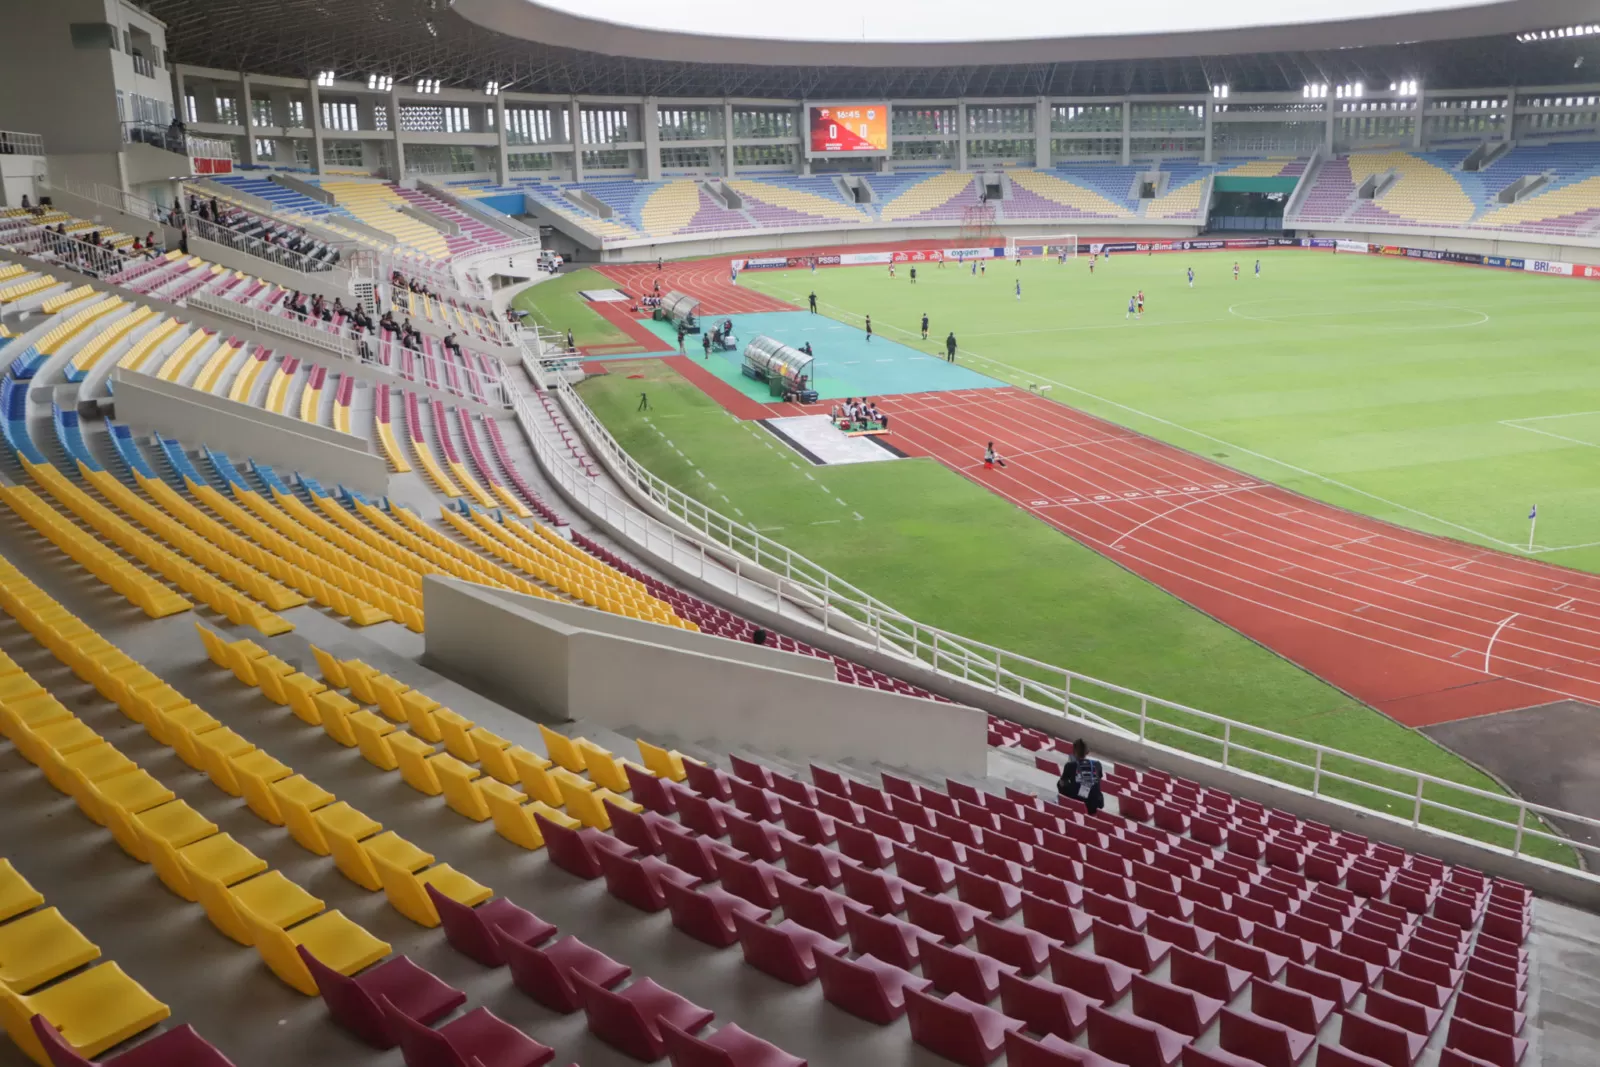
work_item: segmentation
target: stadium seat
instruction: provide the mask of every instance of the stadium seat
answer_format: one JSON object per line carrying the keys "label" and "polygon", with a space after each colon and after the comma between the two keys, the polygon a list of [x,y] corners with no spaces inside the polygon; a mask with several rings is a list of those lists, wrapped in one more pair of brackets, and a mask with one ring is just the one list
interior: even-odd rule
{"label": "stadium seat", "polygon": [[825,999],[836,1006],[857,1016],[880,1025],[886,1025],[905,1015],[907,991],[924,991],[932,985],[930,980],[912,974],[907,970],[882,961],[870,954],[863,954],[852,960],[840,955],[821,953],[813,957]]}
{"label": "stadium seat", "polygon": [[983,1067],[997,1058],[1003,1048],[1006,1034],[1021,1029],[1024,1023],[957,994],[941,999],[913,989],[906,989],[906,999],[912,1037],[915,1042],[965,1067]]}
{"label": "stadium seat", "polygon": [[952,943],[961,943],[974,935],[976,919],[988,913],[961,901],[929,894],[908,888],[905,892],[907,917],[911,922]]}
{"label": "stadium seat", "polygon": [[1316,1042],[1315,1035],[1302,1032],[1255,1014],[1239,1012],[1226,1008],[1222,1010],[1219,1043],[1221,1048],[1267,1067],[1293,1067],[1301,1061]]}
{"label": "stadium seat", "polygon": [[1499,1032],[1464,1018],[1458,1012],[1450,1021],[1445,1040],[1446,1047],[1499,1067],[1517,1067],[1528,1047],[1527,1041],[1507,1033]]}
{"label": "stadium seat", "polygon": [[853,951],[862,956],[872,955],[885,962],[908,970],[920,964],[922,943],[936,940],[935,936],[915,925],[892,916],[877,916],[866,910],[852,910],[845,912],[847,930]]}
{"label": "stadium seat", "polygon": [[1050,954],[1052,978],[1055,982],[1104,1003],[1112,1003],[1126,993],[1136,972],[1127,966],[1089,953],[1052,946]]}
{"label": "stadium seat", "polygon": [[589,1030],[602,1040],[637,1060],[651,1062],[662,1058],[666,1051],[659,1023],[670,1023],[691,1034],[697,1032],[713,1019],[715,1012],[700,1007],[647,978],[635,982],[619,992],[604,988],[578,973],[573,973],[572,978],[587,1018]]}
{"label": "stadium seat", "polygon": [[[1258,977],[1251,981],[1251,1010],[1255,1015],[1281,1024],[1299,1032],[1315,1036],[1338,1005],[1333,1002],[1287,986],[1264,981]],[[1367,1003],[1370,1009],[1373,994],[1369,993]]]}
{"label": "stadium seat", "polygon": [[396,1029],[385,1006],[424,1025],[430,1025],[464,1003],[467,996],[416,965],[407,956],[396,957],[352,979],[321,963],[301,945],[297,951],[311,974],[334,1022],[372,1047],[382,1049],[392,1048],[399,1042]]}
{"label": "stadium seat", "polygon": [[407,1015],[385,997],[382,1002],[403,1052],[408,1067],[478,1067],[540,1067],[554,1058],[554,1050],[532,1039],[485,1008],[479,1007],[435,1029]]}
{"label": "stadium seat", "polygon": [[447,939],[454,949],[487,967],[505,966],[505,954],[496,935],[501,935],[526,945],[540,944],[556,934],[556,927],[504,897],[496,897],[474,908],[459,902],[442,892],[430,883],[425,889],[439,916]]}
{"label": "stadium seat", "polygon": [[664,886],[668,882],[680,888],[691,890],[700,884],[701,879],[685,872],[654,856],[637,856],[602,850],[597,853],[608,891],[612,896],[646,912],[658,912],[668,907]]}
{"label": "stadium seat", "polygon": [[929,978],[940,992],[960,994],[979,1003],[988,1003],[998,995],[1000,974],[1015,973],[1017,968],[958,945],[948,946],[934,941],[922,945],[921,963],[924,976]]}
{"label": "stadium seat", "polygon": [[865,906],[830,890],[810,888],[785,879],[777,881],[776,888],[785,916],[830,938],[839,938],[847,932],[846,915],[852,910],[865,910]]}
{"label": "stadium seat", "polygon": [[706,1039],[695,1037],[664,1019],[660,1025],[667,1053],[673,1064],[683,1067],[806,1067],[806,1060],[791,1055],[733,1024],[721,1028]]}
{"label": "stadium seat", "polygon": [[1426,1043],[1426,1038],[1360,1012],[1349,1010],[1344,1013],[1340,1036],[1340,1044],[1352,1052],[1375,1059],[1392,1067],[1409,1067],[1416,1062]]}
{"label": "stadium seat", "polygon": [[[97,1061],[100,1067],[233,1067],[232,1061],[197,1032],[192,1026],[185,1024],[162,1032],[115,1056]],[[47,1056],[46,1067],[96,1067],[95,1063],[83,1057],[43,1015],[34,1015],[30,1021],[34,1037]]]}
{"label": "stadium seat", "polygon": [[1024,892],[1022,896],[1022,911],[1023,923],[1030,929],[1068,946],[1077,945],[1092,932],[1094,920],[1084,912],[1065,903]]}
{"label": "stadium seat", "polygon": [[1088,1009],[1087,1032],[1089,1049],[1111,1060],[1132,1067],[1172,1067],[1188,1042],[1182,1035],[1156,1023],[1133,1017],[1113,1014],[1096,1005]]}
{"label": "stadium seat", "polygon": [[786,919],[775,926],[769,926],[737,911],[732,916],[746,963],[792,985],[806,985],[817,976],[816,957],[824,955],[837,956],[848,952],[848,946],[790,920]]}
{"label": "stadium seat", "polygon": [[1132,1001],[1134,1014],[1191,1038],[1197,1037],[1209,1027],[1227,1002],[1196,993],[1191,990],[1152,980],[1142,975],[1135,975],[1132,984]]}
{"label": "stadium seat", "polygon": [[495,928],[494,935],[510,971],[513,983],[520,991],[550,1010],[565,1014],[575,1013],[582,1005],[572,976],[581,975],[594,984],[610,988],[631,976],[631,968],[614,960],[569,934],[541,948],[517,939]]}
{"label": "stadium seat", "polygon": [[[663,882],[662,886],[674,926],[698,940],[719,948],[729,947],[738,941],[738,932],[732,917],[738,913],[756,922],[765,922],[771,915],[770,911],[740,898],[718,886],[702,886],[696,889],[683,887],[671,882]],[[791,918],[796,918],[785,901],[785,915]]]}

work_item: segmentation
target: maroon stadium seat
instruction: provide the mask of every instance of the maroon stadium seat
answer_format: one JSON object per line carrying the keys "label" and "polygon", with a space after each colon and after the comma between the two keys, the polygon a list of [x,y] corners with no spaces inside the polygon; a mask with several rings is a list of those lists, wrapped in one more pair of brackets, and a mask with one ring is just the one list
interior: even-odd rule
{"label": "maroon stadium seat", "polygon": [[944,993],[958,993],[980,1003],[987,1003],[998,995],[1000,974],[1017,968],[985,955],[960,946],[951,946],[930,942],[922,946],[922,969],[924,976],[932,980],[935,988]]}
{"label": "maroon stadium seat", "polygon": [[841,955],[848,951],[848,946],[786,919],[773,927],[742,914],[734,913],[733,920],[746,963],[792,985],[806,985],[816,977],[815,957],[819,955]]}
{"label": "maroon stadium seat", "polygon": [[1091,1050],[1128,1067],[1172,1067],[1188,1042],[1184,1036],[1158,1024],[1134,1017],[1114,1015],[1099,1007],[1090,1007],[1088,1011],[1088,1045]]}
{"label": "maroon stadium seat", "polygon": [[686,889],[666,882],[663,887],[674,926],[693,937],[717,948],[729,947],[739,939],[731,917],[736,913],[764,922],[772,912],[735,895],[717,886],[707,886],[696,889]]}
{"label": "maroon stadium seat", "polygon": [[1282,1024],[1300,1032],[1315,1036],[1336,1007],[1333,1001],[1317,997],[1312,994],[1255,978],[1251,985],[1251,1012],[1256,1016]]}
{"label": "maroon stadium seat", "polygon": [[1225,1009],[1221,1013],[1220,1048],[1254,1061],[1266,1067],[1296,1067],[1316,1041],[1315,1036],[1298,1031],[1279,1023],[1254,1014]]}
{"label": "maroon stadium seat", "polygon": [[912,1037],[915,1042],[965,1067],[982,1067],[1000,1056],[1006,1033],[1021,1029],[1023,1024],[981,1004],[970,1001],[958,994],[942,1000],[922,992],[907,990],[906,997]]}
{"label": "maroon stadium seat", "polygon": [[1078,944],[1091,932],[1094,920],[1086,913],[1063,903],[1041,897],[1029,892],[1024,892],[1022,902],[1023,923],[1030,929],[1070,946]]}
{"label": "maroon stadium seat", "polygon": [[1339,1043],[1348,1050],[1378,1060],[1391,1067],[1412,1067],[1426,1043],[1426,1038],[1413,1034],[1395,1025],[1375,1019],[1361,1012],[1347,1011],[1343,1017]]}
{"label": "maroon stadium seat", "polygon": [[1132,985],[1133,1012],[1140,1017],[1160,1024],[1190,1038],[1197,1037],[1209,1027],[1225,1005],[1224,1001],[1211,998],[1184,988],[1152,980],[1142,976],[1135,976]]}
{"label": "maroon stadium seat", "polygon": [[1447,1031],[1445,1042],[1447,1048],[1454,1049],[1499,1067],[1517,1067],[1525,1052],[1528,1044],[1526,1040],[1490,1029],[1470,1021],[1457,1014],[1452,1018]]}
{"label": "maroon stadium seat", "polygon": [[1230,966],[1220,961],[1209,959],[1182,949],[1174,949],[1170,955],[1169,980],[1171,984],[1189,989],[1225,1003],[1232,1000],[1251,980],[1250,972]]}
{"label": "maroon stadium seat", "polygon": [[892,916],[880,917],[865,911],[846,911],[846,923],[852,949],[859,955],[872,955],[883,961],[908,969],[917,966],[921,957],[921,946],[924,941],[937,941],[937,937],[910,923]]}
{"label": "maroon stadium seat", "polygon": [[1363,1008],[1364,1012],[1372,1017],[1425,1037],[1430,1036],[1442,1018],[1442,1011],[1389,993],[1376,990],[1369,990]]}
{"label": "maroon stadium seat", "polygon": [[1026,979],[1015,974],[1001,973],[999,985],[1002,1010],[1009,1017],[1022,1020],[1030,1030],[1045,1034],[1054,1034],[1069,1040],[1076,1037],[1086,1027],[1088,1007],[1101,1003],[1076,991],[1041,978]]}
{"label": "maroon stadium seat", "polygon": [[1128,990],[1135,973],[1132,969],[1121,964],[1086,952],[1053,946],[1050,955],[1053,981],[1104,1003],[1114,1002]]}
{"label": "maroon stadium seat", "polygon": [[924,991],[932,985],[930,980],[912,974],[907,970],[884,962],[869,954],[850,960],[840,956],[817,954],[814,959],[825,999],[846,1011],[880,1025],[887,1025],[905,1014],[906,990]]}
{"label": "maroon stadium seat", "polygon": [[522,943],[496,930],[496,935],[506,959],[513,983],[519,990],[543,1006],[559,1013],[574,1013],[582,1006],[571,976],[579,973],[596,984],[606,987],[614,986],[630,976],[632,968],[617,962],[573,936],[566,936],[541,949]]}

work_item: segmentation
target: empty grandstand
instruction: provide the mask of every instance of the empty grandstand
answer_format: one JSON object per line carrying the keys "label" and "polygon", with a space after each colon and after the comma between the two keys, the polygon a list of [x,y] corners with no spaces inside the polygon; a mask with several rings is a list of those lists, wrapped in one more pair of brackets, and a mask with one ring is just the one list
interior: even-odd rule
{"label": "empty grandstand", "polygon": [[[1582,756],[1600,706],[1591,512],[1583,511],[1596,382],[1576,355],[1552,378],[1489,321],[1555,324],[1562,357],[1588,343],[1584,279],[1600,279],[1600,87],[1588,83],[1600,30],[1548,5],[1421,0],[1409,11],[1136,10],[735,5],[385,0],[112,0],[11,6],[0,57],[0,1067],[537,1067],[670,1062],[675,1067],[1578,1067],[1600,1035],[1600,782]],[[1403,363],[1495,365],[1493,406],[1462,372],[1419,400],[1338,331],[1368,316],[1404,334]],[[1480,499],[1474,469],[1533,456],[1566,492],[1508,520]],[[775,337],[815,361],[787,394],[751,380],[734,337]],[[1474,263],[1459,297],[1433,294],[1406,258]],[[1400,481],[1437,452],[1461,467],[1422,507]],[[1225,234],[1219,195],[1270,201],[1247,238]],[[1319,357],[1306,334],[1350,357],[1310,384],[1283,371]],[[1259,443],[1274,421],[1301,424],[1301,452]],[[1362,271],[1358,302],[1320,292],[1338,270]],[[703,327],[687,339],[660,301],[693,303]],[[1107,678],[1039,648],[1138,668]],[[1204,410],[1184,423],[1157,406],[1188,399]],[[1124,397],[1120,369],[1156,396]]]}

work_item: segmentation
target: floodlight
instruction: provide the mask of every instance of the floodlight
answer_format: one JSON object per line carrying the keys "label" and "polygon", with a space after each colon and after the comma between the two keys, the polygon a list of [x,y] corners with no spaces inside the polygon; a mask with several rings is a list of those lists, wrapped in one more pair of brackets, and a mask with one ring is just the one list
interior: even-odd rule
{"label": "floodlight", "polygon": [[331,70],[325,70],[318,73],[316,80],[317,85],[323,87],[330,87],[334,84],[335,78],[335,72]]}
{"label": "floodlight", "polygon": [[498,95],[501,90],[499,81],[491,80],[485,85],[485,94],[492,97]]}

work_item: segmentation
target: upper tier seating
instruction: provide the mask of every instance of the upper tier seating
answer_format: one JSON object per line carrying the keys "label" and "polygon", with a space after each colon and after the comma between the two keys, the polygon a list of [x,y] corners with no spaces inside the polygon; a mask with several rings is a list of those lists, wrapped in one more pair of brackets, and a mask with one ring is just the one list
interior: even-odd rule
{"label": "upper tier seating", "polygon": [[867,179],[878,199],[876,205],[880,220],[886,222],[932,219],[961,220],[966,209],[980,203],[975,176],[957,171],[942,171],[933,174],[875,175]]}
{"label": "upper tier seating", "polygon": [[1014,170],[1007,173],[1011,192],[1003,204],[1007,219],[1132,218],[1137,212],[1138,202],[1130,198],[1138,168],[1106,164],[1061,165],[1048,171]]}
{"label": "upper tier seating", "polygon": [[834,223],[856,224],[870,221],[870,216],[863,207],[846,201],[834,180],[830,177],[775,176],[759,178],[734,178],[725,183],[745,200],[745,211],[763,227],[777,227]]}
{"label": "upper tier seating", "polygon": [[435,258],[444,259],[452,253],[441,232],[403,213],[400,209],[409,205],[393,186],[381,182],[328,180],[320,183],[325,190],[335,196],[340,206],[361,222],[392,236],[397,243],[409,246]]}

